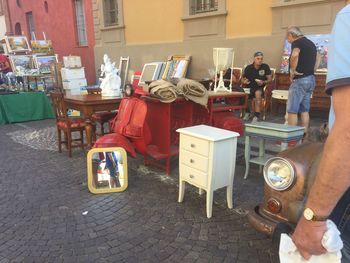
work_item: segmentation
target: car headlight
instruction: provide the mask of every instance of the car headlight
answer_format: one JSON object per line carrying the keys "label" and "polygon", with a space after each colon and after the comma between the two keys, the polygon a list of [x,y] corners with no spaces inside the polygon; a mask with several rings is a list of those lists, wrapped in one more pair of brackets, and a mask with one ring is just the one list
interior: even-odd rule
{"label": "car headlight", "polygon": [[273,189],[279,191],[283,191],[289,188],[293,183],[295,178],[295,174],[294,169],[290,162],[285,159],[279,157],[275,157],[268,160],[264,167],[264,178],[266,183]]}

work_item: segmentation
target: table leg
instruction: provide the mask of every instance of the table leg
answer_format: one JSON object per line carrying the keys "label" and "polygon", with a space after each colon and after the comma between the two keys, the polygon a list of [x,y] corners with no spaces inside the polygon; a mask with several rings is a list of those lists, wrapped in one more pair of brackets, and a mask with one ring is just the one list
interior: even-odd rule
{"label": "table leg", "polygon": [[180,181],[179,186],[179,193],[178,202],[182,202],[184,197],[185,185],[185,181]]}
{"label": "table leg", "polygon": [[85,128],[87,141],[87,145],[88,149],[91,149],[92,147],[92,132],[93,128],[90,121],[86,121],[86,126]]}
{"label": "table leg", "polygon": [[226,192],[227,196],[227,202],[228,208],[232,209],[233,207],[232,197],[233,191],[233,186],[231,183],[228,187],[227,185],[227,190],[226,188],[227,194]]}
{"label": "table leg", "polygon": [[286,102],[286,112],[284,117],[285,119],[285,123],[283,124],[288,125],[288,110],[287,112],[288,99]]}
{"label": "table leg", "polygon": [[244,178],[245,179],[247,178],[249,171],[250,152],[250,139],[249,135],[246,135],[245,140],[245,160],[246,166]]}
{"label": "table leg", "polygon": [[[261,138],[260,140],[259,138],[259,157],[264,157],[265,155],[265,139]],[[263,166],[261,165],[259,165],[259,173],[262,173],[262,170]]]}
{"label": "table leg", "polygon": [[213,197],[213,192],[214,191],[211,190],[207,191],[206,204],[206,206],[207,218],[211,218],[212,217],[212,213]]}

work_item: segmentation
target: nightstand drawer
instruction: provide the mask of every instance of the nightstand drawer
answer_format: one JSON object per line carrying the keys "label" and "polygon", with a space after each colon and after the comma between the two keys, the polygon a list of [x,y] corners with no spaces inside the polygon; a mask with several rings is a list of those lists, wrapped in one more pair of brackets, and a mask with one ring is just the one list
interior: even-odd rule
{"label": "nightstand drawer", "polygon": [[183,149],[196,153],[197,153],[204,156],[208,156],[209,148],[209,142],[205,140],[190,136],[181,134],[180,145],[180,150]]}
{"label": "nightstand drawer", "polygon": [[195,185],[195,186],[204,188],[204,190],[207,186],[207,174],[199,171],[200,170],[194,169],[186,165],[181,165],[180,168],[180,180],[184,180],[191,184]]}
{"label": "nightstand drawer", "polygon": [[206,173],[208,170],[208,158],[198,154],[189,151],[183,150],[181,150],[180,157],[180,161],[181,163],[193,168],[194,168]]}

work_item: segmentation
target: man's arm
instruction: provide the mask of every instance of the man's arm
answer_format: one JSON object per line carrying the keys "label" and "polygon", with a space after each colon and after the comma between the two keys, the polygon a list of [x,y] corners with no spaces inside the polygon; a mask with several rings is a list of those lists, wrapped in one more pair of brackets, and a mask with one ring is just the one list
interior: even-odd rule
{"label": "man's arm", "polygon": [[[317,216],[329,216],[339,200],[345,192],[350,186],[350,164],[349,160],[350,136],[350,119],[348,115],[350,111],[350,105],[349,101],[350,93],[350,84],[349,86],[339,87],[334,89],[332,95],[333,95],[334,109],[336,117],[334,125],[325,145],[315,181],[311,189],[306,205],[314,211]],[[325,252],[321,242],[322,237],[326,229],[326,222],[318,222],[308,221],[302,216],[293,235],[293,240],[302,256],[308,258],[312,255],[320,254]]]}
{"label": "man's arm", "polygon": [[316,59],[314,69],[315,73],[318,68],[321,62],[321,55],[318,51],[316,57]]}
{"label": "man's arm", "polygon": [[293,48],[290,58],[290,76],[291,82],[296,74],[296,68],[298,64],[299,55],[300,53],[300,49],[298,48]]}

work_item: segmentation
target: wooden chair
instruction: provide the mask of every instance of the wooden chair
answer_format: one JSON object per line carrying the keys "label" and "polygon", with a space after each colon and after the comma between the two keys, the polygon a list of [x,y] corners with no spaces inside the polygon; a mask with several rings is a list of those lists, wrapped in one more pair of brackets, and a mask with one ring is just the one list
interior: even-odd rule
{"label": "wooden chair", "polygon": [[[104,130],[104,124],[109,122],[110,120],[114,119],[117,113],[118,112],[100,111],[102,112],[97,112],[92,115],[92,121],[100,124],[100,131],[101,131],[99,135],[102,136],[106,134]],[[101,94],[101,89],[99,88],[87,88],[88,95],[89,94]]]}
{"label": "wooden chair", "polygon": [[[65,144],[68,150],[69,157],[72,157],[72,148],[77,147],[81,147],[82,150],[84,150],[84,138],[83,133],[85,129],[86,124],[84,119],[78,118],[69,118],[67,113],[67,109],[64,101],[64,97],[63,93],[57,92],[51,92],[50,94],[54,108],[55,113],[56,117],[56,123],[58,134],[58,144],[59,152],[62,152],[61,144]],[[80,138],[76,139],[72,138],[72,132],[80,132]],[[64,134],[65,140],[62,140],[62,130]],[[78,144],[73,144],[73,142],[81,142]]]}
{"label": "wooden chair", "polygon": [[274,86],[275,80],[276,70],[275,68],[271,68],[271,72],[272,78],[271,83],[270,83],[264,87],[264,99],[263,97],[262,102],[263,120],[267,119],[266,118],[266,112],[271,111],[272,89],[273,91],[275,84]]}

